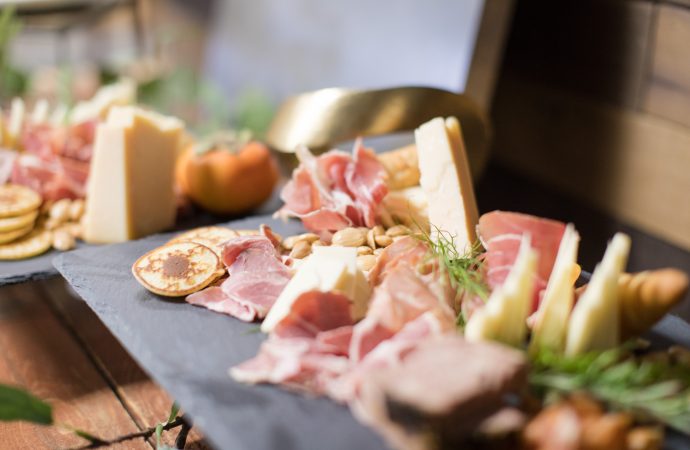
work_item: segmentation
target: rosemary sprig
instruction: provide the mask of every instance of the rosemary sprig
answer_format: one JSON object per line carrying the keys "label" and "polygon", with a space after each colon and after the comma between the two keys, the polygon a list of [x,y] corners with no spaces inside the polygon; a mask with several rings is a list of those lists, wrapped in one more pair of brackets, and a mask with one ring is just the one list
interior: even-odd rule
{"label": "rosemary sprig", "polygon": [[465,293],[471,296],[478,296],[484,300],[488,297],[488,289],[480,270],[483,260],[478,256],[482,248],[479,242],[474,243],[471,249],[460,255],[455,245],[455,236],[448,232],[433,225],[434,231],[433,235],[422,230],[417,236],[428,245],[430,252],[430,257],[438,261],[441,270],[447,273],[451,285],[456,291]]}
{"label": "rosemary sprig", "polygon": [[630,345],[601,352],[593,352],[573,357],[565,357],[544,349],[534,357],[530,377],[530,384],[545,396],[552,394],[565,394],[578,391],[584,391],[608,405],[611,409],[629,412],[638,419],[646,421],[651,419],[662,423],[680,432],[690,435],[690,368],[681,364],[673,364],[667,361],[659,361],[644,357],[637,357],[630,350]]}

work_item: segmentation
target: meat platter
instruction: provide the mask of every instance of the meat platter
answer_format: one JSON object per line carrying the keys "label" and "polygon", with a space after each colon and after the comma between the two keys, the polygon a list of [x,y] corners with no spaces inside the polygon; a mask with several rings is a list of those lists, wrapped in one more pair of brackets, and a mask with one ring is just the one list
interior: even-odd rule
{"label": "meat platter", "polygon": [[56,267],[150,373],[178,399],[218,448],[382,448],[420,449],[464,446],[471,448],[684,448],[690,426],[688,346],[690,329],[686,321],[666,314],[683,301],[688,287],[688,276],[674,268],[629,273],[624,270],[633,239],[623,231],[614,234],[591,276],[582,272],[577,255],[580,237],[575,225],[516,212],[492,211],[479,215],[457,120],[439,118],[421,126],[416,133],[416,145],[378,156],[356,141],[352,155],[336,150],[316,157],[303,147],[297,153],[301,163],[280,195],[285,204],[274,218],[263,217],[104,247],[78,250],[57,257]]}

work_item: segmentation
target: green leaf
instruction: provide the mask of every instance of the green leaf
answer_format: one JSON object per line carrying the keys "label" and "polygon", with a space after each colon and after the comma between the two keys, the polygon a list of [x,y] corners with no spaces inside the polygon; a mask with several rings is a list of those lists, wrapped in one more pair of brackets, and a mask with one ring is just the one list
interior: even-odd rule
{"label": "green leaf", "polygon": [[171,423],[172,422],[176,419],[179,412],[180,407],[179,406],[175,401],[172,405],[171,410],[169,416],[167,420],[167,424]]}
{"label": "green leaf", "polygon": [[24,390],[18,388],[0,384],[0,421],[25,421],[45,425],[49,425],[53,423],[52,410],[51,406]]}
{"label": "green leaf", "polygon": [[156,426],[155,432],[156,440],[156,448],[159,449],[161,448],[161,441],[164,424],[159,422]]}

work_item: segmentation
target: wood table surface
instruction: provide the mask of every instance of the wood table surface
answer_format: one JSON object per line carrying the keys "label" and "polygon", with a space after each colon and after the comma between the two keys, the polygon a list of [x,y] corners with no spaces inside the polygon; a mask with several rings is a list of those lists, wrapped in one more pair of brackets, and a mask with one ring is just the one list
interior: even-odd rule
{"label": "wood table surface", "polygon": [[[168,394],[149,378],[80,298],[75,297],[63,280],[57,278],[52,280],[0,287],[0,383],[16,385],[24,388],[53,405],[55,422],[86,431],[102,439],[110,440],[153,427],[159,422],[167,420],[173,401]],[[17,422],[0,422],[0,449],[53,449],[79,448],[88,445],[87,441],[62,428],[54,426],[49,427]],[[155,448],[155,439],[136,438],[107,448],[136,449]],[[198,431],[192,427],[185,448],[192,449],[209,448]],[[179,427],[163,433],[163,443],[172,446],[180,431]]]}

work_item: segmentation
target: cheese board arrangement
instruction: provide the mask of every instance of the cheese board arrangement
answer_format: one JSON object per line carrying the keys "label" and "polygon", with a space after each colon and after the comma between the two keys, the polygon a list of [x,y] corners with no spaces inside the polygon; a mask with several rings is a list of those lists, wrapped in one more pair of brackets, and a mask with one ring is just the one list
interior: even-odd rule
{"label": "cheese board arrangement", "polygon": [[[0,111],[0,285],[48,277],[56,274],[51,262],[56,253],[87,245],[121,242],[160,232],[218,221],[212,216],[237,217],[256,210],[270,198],[278,181],[277,165],[266,146],[252,138],[248,131],[223,131],[198,139],[187,130],[182,120],[157,113],[137,103],[137,86],[132,80],[125,79],[103,87],[90,99],[79,103],[70,109],[59,105],[51,111],[47,101],[36,101],[30,113],[22,98],[15,98],[7,112]],[[250,179],[253,184],[252,195],[237,196],[236,192],[244,192]]]}
{"label": "cheese board arrangement", "polygon": [[615,232],[592,274],[582,272],[578,255],[581,240],[575,224],[500,209],[479,214],[460,121],[439,116],[416,128],[414,145],[377,155],[356,140],[352,153],[334,150],[315,156],[303,145],[295,151],[300,163],[280,193],[284,204],[273,218],[263,217],[63,254],[55,260],[56,267],[150,373],[179,400],[218,448],[368,448],[435,449],[442,448],[623,449],[688,448],[690,433],[690,324],[668,314],[686,298],[689,277],[681,270],[668,268],[629,273],[625,269],[634,242],[627,233]]}

